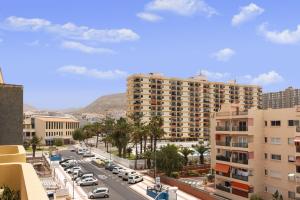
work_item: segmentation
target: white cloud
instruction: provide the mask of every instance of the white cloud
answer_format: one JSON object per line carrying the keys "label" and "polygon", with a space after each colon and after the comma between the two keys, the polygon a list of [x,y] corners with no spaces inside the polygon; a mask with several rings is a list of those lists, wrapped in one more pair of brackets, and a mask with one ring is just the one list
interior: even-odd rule
{"label": "white cloud", "polygon": [[13,16],[6,18],[2,26],[4,28],[13,30],[18,31],[43,31],[48,33],[52,33],[65,38],[70,39],[91,41],[102,42],[113,42],[132,41],[140,39],[139,35],[130,29],[125,28],[121,29],[96,29],[85,26],[78,26],[74,23],[58,24],[54,24],[48,20],[37,18],[24,18]]}
{"label": "white cloud", "polygon": [[115,54],[116,52],[110,49],[104,48],[97,48],[85,45],[81,43],[72,41],[63,41],[61,45],[62,47],[66,49],[70,49],[80,51],[84,53],[91,54]]}
{"label": "white cloud", "polygon": [[141,12],[137,14],[137,18],[138,17],[143,20],[145,20],[151,22],[156,22],[162,20],[162,17],[158,15],[146,12]]}
{"label": "white cloud", "polygon": [[235,55],[235,51],[233,49],[229,48],[225,48],[223,49],[222,49],[212,54],[212,57],[218,60],[219,61],[225,62],[230,60],[233,55]]}
{"label": "white cloud", "polygon": [[300,40],[300,25],[297,26],[296,30],[292,30],[286,29],[281,31],[277,31],[275,30],[271,31],[267,29],[267,24],[265,23],[259,26],[259,32],[268,40],[274,43],[283,44],[295,44],[299,42]]}
{"label": "white cloud", "polygon": [[251,82],[253,84],[264,85],[268,85],[276,83],[281,82],[284,80],[282,76],[275,71],[268,71],[270,72],[259,74],[258,76],[254,77],[248,76],[252,79]]}
{"label": "white cloud", "polygon": [[213,8],[206,4],[204,0],[154,0],[147,4],[146,6],[146,10],[159,11],[170,11],[180,15],[187,16],[189,16],[201,12],[199,13],[204,13],[205,15],[210,16],[217,14],[217,11]]}
{"label": "white cloud", "polygon": [[241,8],[239,13],[233,16],[232,21],[232,25],[235,26],[239,25],[247,21],[249,21],[260,15],[264,12],[264,9],[260,7],[253,3],[250,3],[250,4]]}
{"label": "white cloud", "polygon": [[226,78],[228,78],[232,75],[231,74],[227,72],[223,73],[219,72],[214,72],[206,70],[201,70],[200,69],[199,74],[205,75],[208,79],[215,80],[222,80]]}
{"label": "white cloud", "polygon": [[112,79],[123,78],[127,76],[127,72],[122,71],[117,69],[115,70],[102,71],[97,69],[90,69],[84,66],[69,65],[65,65],[67,66],[60,67],[57,71],[61,73],[74,74],[78,75],[82,75],[99,79]]}

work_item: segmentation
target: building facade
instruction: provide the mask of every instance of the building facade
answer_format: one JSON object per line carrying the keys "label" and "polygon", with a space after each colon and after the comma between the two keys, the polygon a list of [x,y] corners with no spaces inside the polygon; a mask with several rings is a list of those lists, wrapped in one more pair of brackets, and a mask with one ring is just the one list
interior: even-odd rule
{"label": "building facade", "polygon": [[30,139],[35,135],[40,138],[42,139],[42,144],[49,145],[53,145],[55,139],[62,139],[64,144],[70,144],[72,140],[72,135],[75,129],[79,128],[79,121],[74,119],[74,118],[69,117],[47,116],[32,116],[24,119],[23,126],[23,135],[24,139]]}
{"label": "building facade", "polygon": [[251,195],[256,194],[265,199],[272,199],[272,195],[277,191],[283,196],[283,199],[300,199],[300,130],[299,126],[300,116],[300,107],[281,109],[275,109],[261,110],[253,108],[245,112],[240,111],[237,105],[228,105],[223,106],[220,112],[214,114],[212,121],[211,148],[211,155],[212,165],[216,172],[215,180],[216,186],[216,193],[230,199],[237,200],[250,199]]}
{"label": "building facade", "polygon": [[23,86],[19,85],[5,84],[0,68],[0,145],[19,144],[23,144],[22,138],[23,104]]}
{"label": "building facade", "polygon": [[149,73],[151,74],[135,74],[128,77],[127,82],[127,115],[137,114],[142,115],[143,121],[147,122],[152,115],[158,115],[163,117],[164,123],[165,138],[178,141],[191,140],[197,140],[200,138],[209,139],[210,125],[210,117],[211,113],[220,109],[222,104],[227,103],[239,103],[242,110],[247,110],[252,107],[261,107],[261,88],[253,85],[241,85],[232,81],[228,83],[214,82],[210,82],[203,76],[192,77],[187,79],[173,78],[166,77],[160,74]]}
{"label": "building facade", "polygon": [[262,95],[263,103],[263,108],[266,109],[271,108],[275,109],[282,108],[291,108],[297,105],[300,105],[300,89],[294,89],[293,87],[289,87],[283,91],[275,92],[265,93]]}

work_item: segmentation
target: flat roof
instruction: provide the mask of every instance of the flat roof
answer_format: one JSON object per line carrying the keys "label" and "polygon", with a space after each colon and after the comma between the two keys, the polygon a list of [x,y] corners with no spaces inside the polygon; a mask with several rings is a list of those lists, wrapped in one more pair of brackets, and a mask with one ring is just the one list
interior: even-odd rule
{"label": "flat roof", "polygon": [[79,121],[70,117],[66,117],[52,116],[38,116],[34,117],[34,118],[44,121],[53,121],[58,122],[56,121],[63,122],[78,122],[79,124]]}

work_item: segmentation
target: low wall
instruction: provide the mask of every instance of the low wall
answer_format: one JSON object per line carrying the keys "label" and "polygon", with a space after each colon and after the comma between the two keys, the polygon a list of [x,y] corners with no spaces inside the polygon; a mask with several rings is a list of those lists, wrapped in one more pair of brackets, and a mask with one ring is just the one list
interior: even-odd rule
{"label": "low wall", "polygon": [[207,200],[216,200],[216,199],[213,195],[208,192],[192,187],[188,184],[181,182],[175,179],[164,176],[163,175],[160,179],[161,182],[168,185],[178,187],[178,189],[183,191],[196,197],[200,199]]}

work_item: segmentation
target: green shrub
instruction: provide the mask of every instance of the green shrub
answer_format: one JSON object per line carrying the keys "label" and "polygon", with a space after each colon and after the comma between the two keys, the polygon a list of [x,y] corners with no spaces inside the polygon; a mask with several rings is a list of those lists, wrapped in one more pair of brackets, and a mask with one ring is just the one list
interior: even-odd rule
{"label": "green shrub", "polygon": [[0,188],[4,189],[2,195],[0,199],[3,200],[21,200],[20,193],[20,191],[16,191],[12,189],[7,186],[4,185],[4,186]]}
{"label": "green shrub", "polygon": [[199,173],[194,171],[189,170],[187,173],[188,176],[196,177],[199,176]]}
{"label": "green shrub", "polygon": [[176,179],[179,178],[179,172],[172,172],[170,176],[171,177]]}
{"label": "green shrub", "polygon": [[54,140],[54,145],[57,146],[63,146],[63,140],[61,138],[57,138],[55,139]]}

